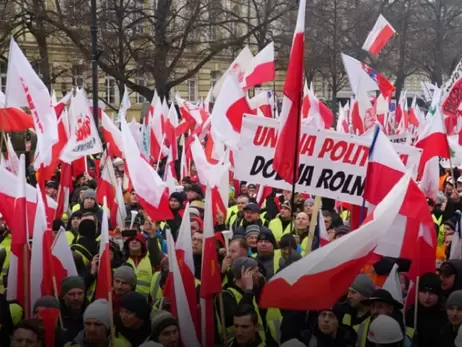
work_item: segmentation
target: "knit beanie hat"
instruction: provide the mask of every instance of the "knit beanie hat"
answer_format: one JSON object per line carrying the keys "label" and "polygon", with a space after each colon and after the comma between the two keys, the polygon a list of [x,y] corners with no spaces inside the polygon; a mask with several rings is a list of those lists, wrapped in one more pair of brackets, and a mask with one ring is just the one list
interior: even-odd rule
{"label": "knit beanie hat", "polygon": [[437,295],[440,295],[442,290],[441,287],[441,280],[439,276],[437,274],[428,272],[422,275],[419,280],[419,292],[428,291]]}
{"label": "knit beanie hat", "polygon": [[336,317],[339,323],[341,323],[344,312],[344,311],[342,308],[341,304],[335,304],[332,308],[328,309],[320,310],[319,313],[320,314],[325,311],[329,311],[333,313]]}
{"label": "knit beanie hat", "polygon": [[456,307],[458,308],[462,308],[462,290],[457,290],[453,292],[452,292],[448,298],[446,302],[446,308]]}
{"label": "knit beanie hat", "polygon": [[375,285],[371,278],[368,276],[364,274],[359,274],[351,285],[350,287],[352,288],[364,297],[369,298],[376,289]]}
{"label": "knit beanie hat", "polygon": [[60,305],[58,300],[53,296],[44,296],[40,298],[39,298],[34,305],[33,309],[34,311],[39,307],[47,308],[51,308],[60,309]]}
{"label": "knit beanie hat", "polygon": [[238,257],[233,263],[231,267],[231,271],[235,279],[240,279],[241,275],[242,269],[246,270],[247,269],[258,266],[258,262],[253,258],[247,257]]}
{"label": "knit beanie hat", "polygon": [[280,242],[280,248],[282,249],[287,247],[291,247],[296,250],[297,248],[297,244],[295,239],[293,235],[291,234],[286,234],[282,236]]}
{"label": "knit beanie hat", "polygon": [[83,320],[84,322],[90,319],[95,319],[99,321],[108,329],[110,328],[110,317],[111,313],[108,301],[103,299],[98,299],[88,306],[83,315]]}
{"label": "knit beanie hat", "polygon": [[82,201],[88,198],[90,198],[96,200],[96,194],[95,190],[91,189],[87,189],[82,195]]}
{"label": "knit beanie hat", "polygon": [[270,241],[273,245],[274,249],[277,249],[277,243],[275,238],[273,234],[270,230],[266,229],[262,229],[264,230],[261,230],[259,235],[257,241],[265,240]]}
{"label": "knit beanie hat", "polygon": [[152,340],[157,342],[159,336],[163,330],[170,326],[174,325],[178,327],[178,322],[174,316],[170,312],[163,310],[159,310],[151,312],[151,329],[152,333],[151,338]]}
{"label": "knit beanie hat", "polygon": [[306,347],[306,345],[299,340],[297,339],[292,339],[290,340],[285,342],[280,345],[280,347]]}
{"label": "knit beanie hat", "polygon": [[118,278],[131,284],[133,288],[136,288],[137,280],[136,274],[134,270],[131,266],[123,265],[115,270],[114,273],[113,278]]}
{"label": "knit beanie hat", "polygon": [[246,228],[245,236],[246,238],[250,236],[258,236],[260,233],[260,227],[256,224],[250,224],[252,225],[248,225]]}
{"label": "knit beanie hat", "polygon": [[150,312],[149,307],[147,300],[143,294],[136,292],[130,292],[123,296],[120,304],[120,308],[124,308],[133,313],[135,313],[136,317],[141,320],[148,320]]}
{"label": "knit beanie hat", "polygon": [[184,202],[186,198],[184,193],[182,192],[174,192],[170,195],[170,199],[174,199],[178,201],[181,204],[179,205],[183,205]]}
{"label": "knit beanie hat", "polygon": [[65,278],[64,278],[61,283],[61,295],[63,296],[67,294],[70,290],[75,289],[80,289],[84,291],[85,291],[85,287],[84,280],[82,277],[78,276],[70,276]]}

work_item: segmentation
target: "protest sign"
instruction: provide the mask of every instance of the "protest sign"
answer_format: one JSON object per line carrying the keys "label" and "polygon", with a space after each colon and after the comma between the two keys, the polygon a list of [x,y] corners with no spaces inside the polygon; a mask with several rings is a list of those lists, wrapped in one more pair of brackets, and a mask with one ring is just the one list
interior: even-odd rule
{"label": "protest sign", "polygon": [[[357,136],[302,126],[299,147],[300,158],[299,177],[296,187],[297,192],[312,194],[360,205],[362,201],[369,149],[371,138],[367,136]],[[237,179],[282,189],[291,190],[291,185],[280,178],[273,169],[272,165],[279,124],[278,120],[252,116],[245,116],[242,127],[239,148],[235,155],[235,174]],[[394,144],[395,148],[408,169],[413,173],[417,171],[421,153],[419,149],[410,146],[399,144]],[[294,156],[293,152],[286,155]]]}

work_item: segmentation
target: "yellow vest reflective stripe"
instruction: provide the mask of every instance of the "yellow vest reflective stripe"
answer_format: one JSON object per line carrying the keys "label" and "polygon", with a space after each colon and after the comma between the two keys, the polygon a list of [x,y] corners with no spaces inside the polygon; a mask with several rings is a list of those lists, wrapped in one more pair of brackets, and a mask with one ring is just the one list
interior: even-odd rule
{"label": "yellow vest reflective stripe", "polygon": [[86,293],[86,297],[89,302],[92,302],[93,300],[96,288],[96,279],[90,286],[87,290]]}
{"label": "yellow vest reflective stripe", "polygon": [[[255,297],[253,299],[253,305],[258,317],[258,330],[260,337],[262,341],[266,341],[266,336],[262,319],[256,302]],[[237,304],[239,304],[242,299],[243,295],[238,291],[231,287],[227,289],[226,289],[235,299]],[[233,338],[235,333],[233,325],[227,328],[227,336]]]}
{"label": "yellow vest reflective stripe", "polygon": [[12,322],[15,327],[22,319],[23,317],[23,310],[21,306],[19,304],[15,303],[9,303],[10,317],[11,315]]}
{"label": "yellow vest reflective stripe", "polygon": [[278,218],[271,220],[268,227],[272,232],[277,242],[279,242],[282,236],[286,234],[290,233],[290,223],[283,231],[283,226],[281,220]]}
{"label": "yellow vest reflective stripe", "polygon": [[162,290],[160,286],[161,273],[162,272],[158,271],[153,274],[150,286],[150,293],[152,301],[155,302],[161,299],[163,295]]}
{"label": "yellow vest reflective stripe", "polygon": [[92,255],[91,254],[85,247],[79,244],[74,244],[71,246],[71,250],[82,256],[83,261],[85,265],[88,265],[91,260],[91,259],[87,258]]}
{"label": "yellow vest reflective stripe", "polygon": [[282,319],[282,315],[279,309],[277,308],[268,308],[266,316],[266,320],[268,327],[269,332],[274,340],[276,341],[278,346],[280,343],[280,336]]}
{"label": "yellow vest reflective stripe", "polygon": [[80,210],[81,206],[80,207],[80,203],[73,205],[71,210],[72,212],[72,213]]}
{"label": "yellow vest reflective stripe", "polygon": [[100,242],[101,238],[101,235],[99,235],[95,240],[98,242]]}
{"label": "yellow vest reflective stripe", "polygon": [[73,244],[75,239],[76,239],[75,235],[70,231],[66,231],[65,233],[66,239],[69,245],[72,245]]}
{"label": "yellow vest reflective stripe", "polygon": [[[282,257],[281,251],[279,250],[274,250],[273,263],[273,270],[275,275],[278,270],[279,270],[280,266],[280,261]],[[259,253],[255,253],[250,257],[255,258],[257,258],[258,254]]]}
{"label": "yellow vest reflective stripe", "polygon": [[0,247],[9,248],[11,248],[12,238],[12,237],[11,233],[8,233],[4,239],[0,242]]}
{"label": "yellow vest reflective stripe", "polygon": [[360,324],[360,325],[357,332],[358,334],[358,340],[359,346],[357,343],[357,347],[366,347],[367,343],[367,337],[371,320],[370,316],[369,318],[368,318]]}
{"label": "yellow vest reflective stripe", "polygon": [[358,331],[360,327],[361,324],[352,325],[352,316],[349,314],[345,314],[342,321],[343,325],[344,325],[348,326],[352,328],[358,333]]}
{"label": "yellow vest reflective stripe", "polygon": [[[228,344],[226,345],[231,346],[234,342],[235,338],[233,338],[235,337],[231,338],[228,340]],[[261,342],[257,347],[266,347],[266,346],[265,342]]]}
{"label": "yellow vest reflective stripe", "polygon": [[238,211],[238,207],[237,205],[233,205],[227,209],[227,215],[226,224],[232,224],[231,219],[233,216],[237,215]]}
{"label": "yellow vest reflective stripe", "polygon": [[6,256],[1,269],[0,276],[0,294],[4,294],[5,290],[4,285],[4,277],[7,276],[8,271],[10,264],[10,255],[11,253],[10,248],[6,248],[5,246],[6,254]]}
{"label": "yellow vest reflective stripe", "polygon": [[148,297],[150,292],[151,282],[153,276],[152,265],[147,254],[140,262],[137,267],[134,262],[130,257],[127,262],[134,268],[137,276],[137,282],[136,291]]}
{"label": "yellow vest reflective stripe", "polygon": [[349,210],[345,210],[341,212],[340,215],[341,219],[344,221],[348,221],[350,216],[350,212]]}

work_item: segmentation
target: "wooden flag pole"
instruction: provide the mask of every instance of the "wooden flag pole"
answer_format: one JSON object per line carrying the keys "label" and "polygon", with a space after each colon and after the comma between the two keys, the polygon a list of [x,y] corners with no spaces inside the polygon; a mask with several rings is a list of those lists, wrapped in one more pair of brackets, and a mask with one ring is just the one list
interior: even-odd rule
{"label": "wooden flag pole", "polygon": [[317,225],[319,211],[321,206],[321,198],[320,196],[316,196],[314,202],[313,211],[310,222],[309,232],[308,236],[307,245],[306,255],[308,255],[311,251],[313,240],[314,239],[315,229]]}
{"label": "wooden flag pole", "polygon": [[113,313],[113,298],[112,291],[111,289],[108,293],[108,298],[110,313],[110,325],[111,341],[111,345],[114,346],[115,346],[115,338],[116,338],[114,322]]}
{"label": "wooden flag pole", "polygon": [[414,317],[414,328],[418,334],[417,328],[418,312],[418,296],[419,290],[420,276],[417,276],[416,280],[415,289],[415,298]]}
{"label": "wooden flag pole", "polygon": [[29,288],[30,290],[29,277],[29,259],[28,254],[29,250],[27,241],[26,240],[26,244],[23,245],[23,261],[24,289],[24,314],[26,319],[30,319],[31,315],[30,316]]}
{"label": "wooden flag pole", "polygon": [[226,329],[226,325],[224,311],[224,309],[223,296],[221,291],[219,294],[219,301],[220,317],[220,321],[221,319],[223,329],[222,330],[224,342],[224,346],[227,347],[228,345],[228,338]]}

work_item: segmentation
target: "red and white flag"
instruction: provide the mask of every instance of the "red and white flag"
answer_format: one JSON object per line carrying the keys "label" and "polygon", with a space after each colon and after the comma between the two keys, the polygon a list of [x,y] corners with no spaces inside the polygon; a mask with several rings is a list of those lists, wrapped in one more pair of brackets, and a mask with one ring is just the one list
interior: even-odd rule
{"label": "red and white flag", "polygon": [[6,107],[6,98],[4,93],[0,91],[0,112],[2,112],[2,121],[0,125],[0,130],[3,130],[5,132],[20,132],[25,131],[30,128],[34,128],[34,122],[32,116],[28,114],[21,109],[16,107]]}
{"label": "red and white flag", "polygon": [[175,249],[174,241],[172,236],[170,230],[166,230],[166,234],[169,259],[169,266],[172,273],[173,290],[175,298],[176,309],[180,333],[181,339],[184,345],[195,347],[200,347],[200,344],[197,338],[197,335],[190,310],[183,309],[189,306],[188,299],[176,254]]}
{"label": "red and white flag", "polygon": [[130,109],[131,108],[131,104],[129,96],[127,87],[125,85],[124,88],[124,92],[121,103],[119,108],[118,117],[118,119],[119,123],[121,118],[126,118],[126,114],[129,108]]}
{"label": "red and white flag", "polygon": [[69,207],[70,195],[72,191],[73,187],[72,174],[72,165],[65,163],[61,163],[61,173],[60,178],[58,195],[57,208],[54,215],[54,219],[61,219],[64,212],[69,213]]}
{"label": "red and white flag", "polygon": [[50,94],[47,88],[35,71],[15,41],[11,36],[9,51],[8,67],[6,87],[6,107],[27,107],[30,109],[34,123],[34,127],[37,137],[37,146],[39,154],[34,163],[35,167],[38,169],[42,163],[47,164],[51,161],[51,151],[53,144],[58,141],[57,120]]}
{"label": "red and white flag", "polygon": [[154,221],[167,220],[173,218],[172,212],[169,207],[169,197],[165,182],[163,182],[154,168],[143,158],[127,123],[125,119],[121,119],[121,125],[123,144],[123,152],[131,154],[126,156],[126,167],[132,184],[141,205],[147,213]]}
{"label": "red and white flag", "polygon": [[247,101],[245,93],[240,86],[237,77],[233,72],[228,72],[224,79],[224,84],[226,88],[222,89],[215,102],[211,116],[212,132],[216,138],[232,149],[237,150],[242,124],[244,114],[253,114],[254,112],[250,107]]}
{"label": "red and white flag", "polygon": [[[30,266],[30,251],[28,247],[29,232],[28,231],[34,224],[34,220],[29,223],[27,207],[27,187],[25,171],[25,157],[21,154],[17,183],[12,188],[16,191],[13,195],[14,199],[9,208],[0,211],[11,230],[12,239],[8,277],[7,300],[11,301],[15,300],[30,313],[30,277],[26,275]],[[11,216],[15,216],[13,220],[8,221],[7,213],[11,214]],[[7,182],[2,179],[2,186],[5,186]],[[4,170],[11,175],[17,177],[5,170]],[[7,200],[2,197],[0,200]],[[26,314],[26,319],[29,318]]]}
{"label": "red and white flag", "polygon": [[34,230],[32,242],[33,246],[31,251],[30,282],[30,292],[31,296],[30,303],[30,308],[32,313],[36,301],[43,296],[51,296],[54,294],[53,285],[53,277],[55,277],[52,261],[51,249],[53,237],[52,232],[47,226],[47,222],[44,203],[42,198],[42,194],[38,184],[37,186],[37,209],[35,217],[35,222],[33,226]]}
{"label": "red and white flag", "polygon": [[61,160],[68,163],[81,158],[85,156],[99,153],[103,151],[101,140],[91,112],[88,103],[88,101],[83,89],[78,89],[72,100],[69,112],[70,130],[70,135],[67,144],[61,153]]}
{"label": "red and white flag", "polygon": [[300,0],[296,26],[293,39],[292,46],[283,92],[283,96],[282,110],[280,116],[280,125],[277,143],[275,149],[273,165],[274,170],[279,174],[281,178],[291,184],[298,179],[299,156],[295,154],[298,141],[297,134],[300,134],[300,124],[301,110],[303,95],[304,65],[304,38],[305,22],[306,0]]}
{"label": "red and white flag", "polygon": [[102,131],[104,139],[109,145],[108,150],[112,158],[113,157],[118,157],[123,158],[122,149],[122,136],[120,131],[118,128],[105,112],[102,112],[102,119],[101,123],[102,127]]}
{"label": "red and white flag", "polygon": [[372,30],[369,34],[362,48],[363,49],[376,56],[377,56],[387,43],[394,35],[396,32],[389,22],[387,21],[383,15],[380,15]]}
{"label": "red and white flag", "polygon": [[246,71],[242,84],[245,91],[252,87],[271,81],[275,78],[275,72],[274,49],[274,44],[275,43],[271,42],[264,48],[251,60],[250,65]]}
{"label": "red and white flag", "polygon": [[71,276],[76,276],[78,275],[75,263],[71,249],[66,237],[66,233],[64,228],[61,228],[57,234],[54,240],[52,247],[52,255],[53,267],[56,278],[57,288],[58,293],[61,293],[61,281],[65,278]]}
{"label": "red and white flag", "polygon": [[105,203],[103,207],[103,212],[101,232],[101,236],[99,254],[98,274],[95,292],[95,299],[108,299],[109,294],[112,289],[112,271],[110,254],[109,239],[109,229],[108,222],[107,207]]}
{"label": "red and white flag", "polygon": [[353,232],[310,253],[305,257],[274,275],[264,287],[260,301],[260,306],[264,308],[275,307],[292,310],[319,310],[332,307],[351,284],[364,265],[374,260],[374,251],[381,237],[387,232],[403,203],[410,180],[410,176],[404,176],[393,188],[386,197],[366,219],[362,225]]}

